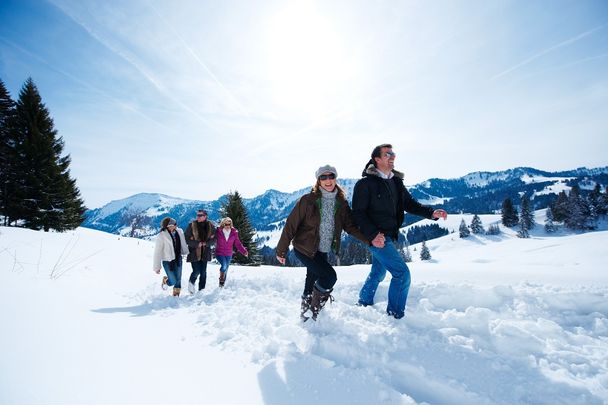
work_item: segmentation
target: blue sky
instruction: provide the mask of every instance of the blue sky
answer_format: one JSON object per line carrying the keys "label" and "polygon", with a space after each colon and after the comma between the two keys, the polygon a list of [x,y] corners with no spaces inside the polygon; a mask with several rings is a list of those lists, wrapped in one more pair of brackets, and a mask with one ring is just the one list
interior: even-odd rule
{"label": "blue sky", "polygon": [[211,200],[233,189],[250,198],[270,188],[289,192],[313,184],[315,168],[327,163],[337,166],[340,177],[358,178],[374,145],[390,142],[397,153],[396,168],[405,172],[407,185],[434,177],[453,178],[475,171],[496,171],[523,165],[552,170],[608,165],[608,1],[306,1],[177,1],[1,0],[0,5],[0,76],[15,99],[28,76],[36,83],[72,158],[72,170],[87,205],[92,208],[140,192],[160,192],[178,197]]}

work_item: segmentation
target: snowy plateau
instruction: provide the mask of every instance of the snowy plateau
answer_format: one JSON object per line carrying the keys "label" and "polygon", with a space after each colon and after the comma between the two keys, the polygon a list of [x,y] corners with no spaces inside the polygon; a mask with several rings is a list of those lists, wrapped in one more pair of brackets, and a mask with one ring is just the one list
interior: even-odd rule
{"label": "snowy plateau", "polygon": [[[161,288],[161,276],[152,272],[153,242],[82,228],[63,233],[47,233],[0,226],[0,271],[6,287],[0,295],[0,347],[0,404],[14,405],[127,404],[311,404],[608,404],[608,233],[605,223],[598,231],[583,233],[559,232],[548,236],[539,224],[528,239],[517,238],[514,231],[501,227],[501,235],[460,238],[456,232],[428,242],[433,260],[419,261],[419,245],[412,246],[412,282],[405,319],[397,320],[384,315],[390,274],[380,286],[374,306],[364,308],[353,305],[370,265],[337,267],[338,279],[334,293],[335,301],[321,312],[318,322],[299,320],[299,299],[304,282],[305,268],[231,266],[225,289],[217,288],[218,264],[209,263],[207,288],[199,293],[175,298]],[[484,225],[496,222],[496,216],[481,216]],[[186,282],[191,269],[185,263],[182,281]],[[542,223],[542,212],[537,212],[537,222]]]}

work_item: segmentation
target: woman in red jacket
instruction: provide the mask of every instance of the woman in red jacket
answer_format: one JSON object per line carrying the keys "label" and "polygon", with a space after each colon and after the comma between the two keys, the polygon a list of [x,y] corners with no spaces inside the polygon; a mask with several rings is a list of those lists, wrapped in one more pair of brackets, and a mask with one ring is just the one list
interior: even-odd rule
{"label": "woman in red jacket", "polygon": [[247,250],[242,244],[238,236],[238,231],[233,226],[231,218],[227,217],[222,219],[219,226],[216,231],[216,257],[221,267],[220,266],[219,286],[223,287],[226,279],[227,273],[232,257],[234,246],[242,254],[247,257],[249,252]]}

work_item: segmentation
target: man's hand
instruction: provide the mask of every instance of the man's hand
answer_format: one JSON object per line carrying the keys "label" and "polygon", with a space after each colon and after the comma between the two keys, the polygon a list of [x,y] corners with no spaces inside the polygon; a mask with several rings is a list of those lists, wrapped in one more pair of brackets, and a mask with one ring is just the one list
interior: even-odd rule
{"label": "man's hand", "polygon": [[286,259],[283,257],[281,257],[277,255],[276,258],[280,264],[285,265]]}
{"label": "man's hand", "polygon": [[383,233],[378,233],[375,238],[371,242],[373,246],[379,248],[383,248],[385,243],[385,237]]}
{"label": "man's hand", "polygon": [[432,215],[434,219],[437,219],[442,218],[445,220],[447,219],[447,215],[448,215],[446,211],[442,209],[438,209],[434,211]]}

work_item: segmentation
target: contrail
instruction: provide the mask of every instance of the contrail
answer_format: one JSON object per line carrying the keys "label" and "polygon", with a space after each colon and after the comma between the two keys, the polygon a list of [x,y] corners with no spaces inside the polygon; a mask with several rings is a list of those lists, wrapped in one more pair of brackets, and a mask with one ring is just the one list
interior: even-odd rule
{"label": "contrail", "polygon": [[116,48],[106,41],[92,29],[83,22],[78,20],[75,16],[71,15],[68,10],[64,10],[61,6],[54,5],[73,21],[87,31],[89,35],[105,47],[123,59],[132,66],[158,90],[164,96],[180,106],[187,111],[195,116],[210,128],[214,129],[210,122],[204,117],[179,100],[172,96],[170,92],[166,90],[162,84],[157,81],[151,73],[150,73],[133,58],[129,55]]}
{"label": "contrail", "polygon": [[171,128],[164,124],[147,115],[138,109],[114,97],[100,89],[88,83],[69,73],[55,67],[38,55],[30,52],[6,38],[0,37],[1,40],[10,46],[47,66],[52,70],[72,80],[80,85],[93,91],[103,96],[124,108],[136,113],[148,120],[170,131],[174,131],[174,128]]}
{"label": "contrail", "polygon": [[544,55],[564,46],[571,44],[587,36],[592,34],[592,33],[605,27],[606,23],[587,31],[580,34],[574,37],[548,48],[530,57],[508,69],[490,78],[490,80],[494,80],[499,78],[517,69]]}
{"label": "contrail", "polygon": [[232,93],[217,77],[209,68],[198,56],[181,35],[162,15],[152,4],[148,3],[148,5],[163,22],[175,35],[190,54],[197,62],[207,73],[213,80],[228,96],[236,105],[242,114],[248,117],[250,116],[245,110],[242,105],[238,100]]}
{"label": "contrail", "polygon": [[598,55],[587,57],[580,59],[561,65],[550,67],[549,68],[520,77],[517,81],[525,80],[531,77],[537,76],[548,72],[562,70],[581,64],[594,60],[603,58],[608,57],[608,53],[603,53]]}

